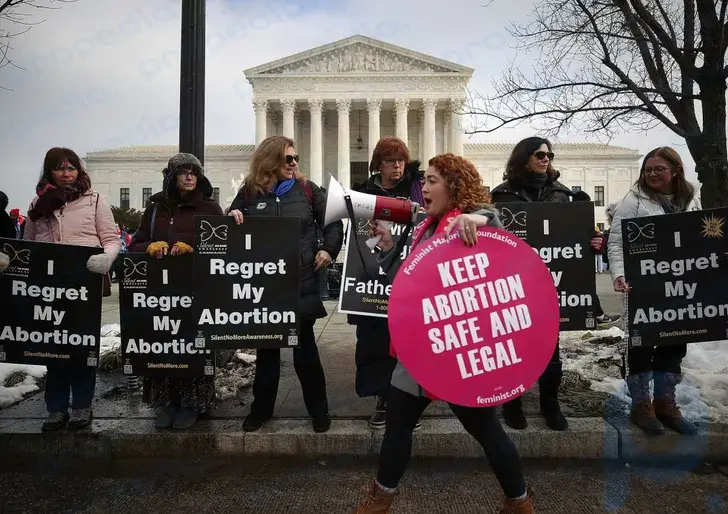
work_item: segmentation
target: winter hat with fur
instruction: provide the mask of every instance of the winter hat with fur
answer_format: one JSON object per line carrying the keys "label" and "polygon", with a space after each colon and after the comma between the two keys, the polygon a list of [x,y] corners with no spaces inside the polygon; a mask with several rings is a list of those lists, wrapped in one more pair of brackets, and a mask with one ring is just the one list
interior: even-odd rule
{"label": "winter hat with fur", "polygon": [[169,160],[167,166],[163,171],[164,178],[163,185],[163,190],[167,196],[176,188],[176,178],[180,170],[185,169],[190,169],[196,171],[198,175],[198,189],[202,190],[204,197],[209,199],[212,195],[213,189],[209,181],[204,175],[204,169],[201,163],[197,157],[189,153],[178,153]]}

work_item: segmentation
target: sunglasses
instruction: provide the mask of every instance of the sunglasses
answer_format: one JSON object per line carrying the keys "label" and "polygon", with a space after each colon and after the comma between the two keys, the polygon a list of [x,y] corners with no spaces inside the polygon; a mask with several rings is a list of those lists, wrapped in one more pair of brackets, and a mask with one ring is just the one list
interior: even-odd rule
{"label": "sunglasses", "polygon": [[289,165],[293,163],[294,161],[299,163],[300,157],[299,155],[286,155],[286,163]]}
{"label": "sunglasses", "polygon": [[538,151],[533,154],[538,160],[542,160],[544,157],[548,157],[549,161],[553,161],[555,156],[556,155],[552,152],[551,152]]}

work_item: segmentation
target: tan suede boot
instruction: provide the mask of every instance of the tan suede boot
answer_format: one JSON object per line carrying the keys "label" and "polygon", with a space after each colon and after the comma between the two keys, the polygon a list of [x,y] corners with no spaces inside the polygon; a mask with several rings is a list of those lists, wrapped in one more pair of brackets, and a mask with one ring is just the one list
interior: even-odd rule
{"label": "tan suede boot", "polygon": [[385,514],[390,512],[391,505],[395,496],[399,493],[397,491],[390,493],[385,492],[378,487],[375,481],[372,481],[366,488],[367,492],[367,496],[352,513],[355,514]]}
{"label": "tan suede boot", "polygon": [[533,499],[533,491],[529,486],[527,489],[527,497],[523,499],[517,500],[505,498],[503,507],[499,512],[499,514],[535,514],[535,507]]}

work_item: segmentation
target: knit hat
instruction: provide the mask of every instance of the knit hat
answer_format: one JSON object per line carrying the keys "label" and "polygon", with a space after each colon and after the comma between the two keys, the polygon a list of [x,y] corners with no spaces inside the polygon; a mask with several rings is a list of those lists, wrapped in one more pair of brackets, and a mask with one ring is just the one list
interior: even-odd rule
{"label": "knit hat", "polygon": [[197,172],[198,180],[198,189],[201,189],[205,198],[211,198],[213,189],[209,181],[204,175],[204,169],[198,158],[192,154],[188,153],[178,153],[169,160],[167,166],[163,171],[164,178],[163,183],[163,190],[168,198],[172,190],[176,189],[176,178],[179,172],[183,169],[190,169]]}

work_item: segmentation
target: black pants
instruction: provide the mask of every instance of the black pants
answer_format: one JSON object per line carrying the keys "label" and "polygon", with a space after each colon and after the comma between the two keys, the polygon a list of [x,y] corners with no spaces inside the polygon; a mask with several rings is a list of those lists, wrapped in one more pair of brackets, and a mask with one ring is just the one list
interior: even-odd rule
{"label": "black pants", "polygon": [[[507,497],[516,498],[525,494],[526,488],[521,468],[520,458],[515,445],[503,429],[496,412],[495,408],[470,408],[449,404],[452,411],[469,434],[475,438],[482,447],[498,481]],[[405,472],[411,454],[413,429],[425,409],[431,402],[429,398],[413,396],[392,386],[387,407],[387,415],[386,428],[381,449],[377,482],[387,488],[396,488]]]}
{"label": "black pants", "polygon": [[[302,320],[300,327],[300,342],[299,347],[293,349],[294,367],[301,384],[304,400],[308,413],[313,417],[328,416],[328,407],[325,377],[316,343],[314,329],[315,320]],[[257,349],[256,372],[253,385],[254,402],[251,406],[251,412],[266,418],[272,417],[276,401],[280,376],[280,349]]]}
{"label": "black pants", "polygon": [[650,371],[666,372],[678,374],[681,374],[681,363],[687,352],[687,344],[679,344],[678,345],[651,347],[637,347],[629,348],[627,356],[628,363],[629,375],[637,374]]}
{"label": "black pants", "polygon": [[[563,375],[563,366],[560,357],[560,345],[557,340],[557,344],[550,360],[545,370],[539,378],[539,394],[541,399],[557,399],[558,393]],[[504,405],[517,403],[520,404],[522,398],[520,397],[505,403]]]}
{"label": "black pants", "polygon": [[390,355],[390,336],[387,318],[369,317],[360,321],[356,327],[356,338],[355,361],[356,368],[355,387],[356,392],[359,397],[365,397],[378,396],[386,400],[389,393],[392,374],[397,364],[397,359]]}
{"label": "black pants", "polygon": [[594,298],[594,303],[595,313],[597,317],[604,315],[604,311],[602,308],[600,300],[597,294]]}
{"label": "black pants", "polygon": [[[47,370],[44,396],[48,413],[66,412],[70,406],[74,409],[82,409],[91,408],[95,392],[96,374],[96,369],[92,367],[73,368],[48,365]],[[72,404],[70,399],[72,393]]]}

